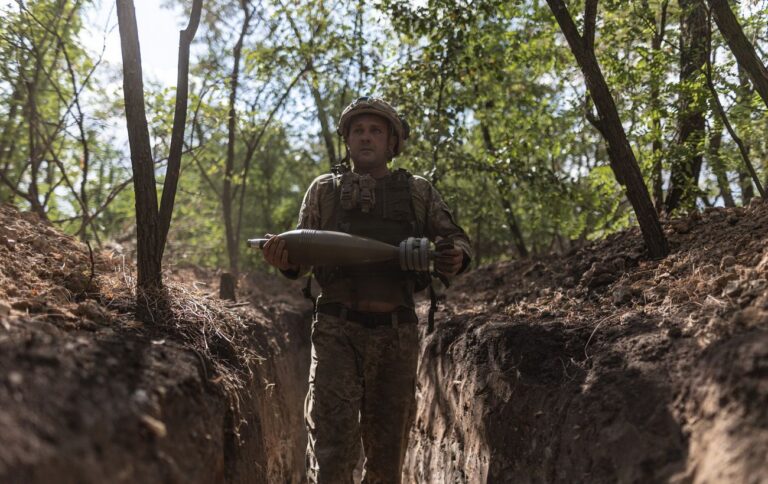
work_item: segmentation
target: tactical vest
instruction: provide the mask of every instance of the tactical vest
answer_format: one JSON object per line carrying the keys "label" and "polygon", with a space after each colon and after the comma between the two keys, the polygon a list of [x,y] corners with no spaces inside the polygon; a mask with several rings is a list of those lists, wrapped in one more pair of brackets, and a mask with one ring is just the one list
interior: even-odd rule
{"label": "tactical vest", "polygon": [[[324,228],[378,240],[395,246],[410,236],[422,237],[423,230],[419,225],[414,206],[411,187],[412,175],[404,169],[398,169],[386,177],[375,180],[371,177],[350,172],[334,175],[333,204],[333,215],[329,220],[330,227]],[[391,303],[414,308],[413,292],[429,283],[421,280],[425,276],[400,270],[398,261],[344,266],[321,266],[314,269],[315,276],[322,289],[321,303],[345,303],[355,309],[358,302],[364,299]]]}

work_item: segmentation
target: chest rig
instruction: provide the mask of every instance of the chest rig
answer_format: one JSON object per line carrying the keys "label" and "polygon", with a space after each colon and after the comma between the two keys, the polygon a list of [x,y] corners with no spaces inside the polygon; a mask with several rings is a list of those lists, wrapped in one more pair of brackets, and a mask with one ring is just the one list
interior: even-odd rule
{"label": "chest rig", "polygon": [[398,169],[390,175],[378,180],[368,175],[360,175],[350,171],[341,175],[339,182],[339,195],[336,199],[335,213],[337,230],[343,232],[379,240],[396,246],[407,237],[416,235],[416,216],[413,205],[410,182],[412,177],[405,169]]}
{"label": "chest rig", "polygon": [[[409,237],[421,237],[413,202],[411,186],[412,175],[404,169],[398,169],[386,177],[377,180],[370,176],[347,171],[334,175],[334,212],[330,229],[377,240],[396,246]],[[412,300],[414,290],[418,289],[414,273],[401,270],[398,261],[345,266],[327,266],[315,268],[315,275],[324,292],[328,290],[345,292],[348,299],[353,302],[370,295],[357,293],[361,286],[367,290],[379,288],[386,293],[396,286],[404,300]]]}

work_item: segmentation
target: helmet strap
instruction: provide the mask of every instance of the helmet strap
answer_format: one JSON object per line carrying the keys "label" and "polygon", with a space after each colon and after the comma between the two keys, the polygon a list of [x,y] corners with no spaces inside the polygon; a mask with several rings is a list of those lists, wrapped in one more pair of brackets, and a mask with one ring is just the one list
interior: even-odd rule
{"label": "helmet strap", "polygon": [[349,165],[350,161],[350,152],[348,147],[345,142],[345,154],[340,163],[344,164]]}
{"label": "helmet strap", "polygon": [[339,160],[339,163],[333,166],[331,170],[335,175],[340,175],[347,172],[351,171],[350,160],[350,154],[348,146],[344,143],[345,150],[345,154],[343,158]]}
{"label": "helmet strap", "polygon": [[349,165],[350,155],[349,148],[342,133],[337,131],[337,135],[339,143],[339,146],[344,146],[345,153],[344,157],[339,160],[339,164]]}

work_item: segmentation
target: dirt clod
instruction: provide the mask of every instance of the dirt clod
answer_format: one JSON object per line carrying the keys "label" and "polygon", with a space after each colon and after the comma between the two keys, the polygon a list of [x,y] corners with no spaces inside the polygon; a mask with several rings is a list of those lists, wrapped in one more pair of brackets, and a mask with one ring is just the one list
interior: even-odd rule
{"label": "dirt clod", "polygon": [[150,430],[155,437],[159,438],[163,438],[167,436],[167,429],[164,423],[160,420],[153,417],[145,414],[140,417],[140,420],[148,430]]}

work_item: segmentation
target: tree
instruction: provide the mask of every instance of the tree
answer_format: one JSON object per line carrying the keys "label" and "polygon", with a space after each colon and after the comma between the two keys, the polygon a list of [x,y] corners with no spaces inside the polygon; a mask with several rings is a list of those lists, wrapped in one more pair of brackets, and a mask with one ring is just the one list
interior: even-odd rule
{"label": "tree", "polygon": [[[292,93],[309,69],[306,65],[290,63],[289,55],[293,49],[282,40],[289,29],[282,17],[269,15],[270,5],[262,3],[255,4],[246,0],[213,6],[206,17],[203,34],[209,51],[197,66],[196,75],[206,86],[207,100],[200,99],[193,118],[193,133],[206,148],[192,157],[203,179],[205,190],[216,196],[219,201],[227,268],[221,275],[220,298],[235,300],[241,256],[241,235],[250,200],[263,200],[254,191],[253,185],[257,179],[251,176],[253,167],[265,141],[270,138],[270,132],[278,123],[278,115],[286,106]],[[219,116],[226,116],[226,123],[222,123]],[[220,81],[221,77],[227,79],[226,85]]]}
{"label": "tree", "polygon": [[727,172],[724,165],[720,151],[722,144],[722,134],[723,124],[721,120],[716,120],[710,128],[709,133],[708,161],[716,178],[717,182],[723,202],[726,207],[734,207],[735,203],[727,176]]}
{"label": "tree", "polygon": [[232,211],[232,203],[234,198],[232,192],[235,156],[236,120],[236,104],[238,91],[241,59],[244,40],[248,32],[254,12],[247,0],[242,0],[240,4],[243,15],[243,21],[239,36],[233,50],[233,65],[230,77],[229,107],[227,129],[228,137],[225,170],[221,195],[223,216],[225,225],[226,242],[229,259],[229,272],[222,275],[220,287],[220,297],[227,299],[234,300],[238,270],[239,245],[235,232]]}
{"label": "tree", "polygon": [[594,40],[597,10],[597,0],[587,0],[584,17],[584,34],[580,35],[570,13],[562,0],[547,0],[548,4],[561,28],[584,75],[590,95],[596,106],[599,118],[591,118],[592,124],[598,129],[606,141],[613,171],[618,182],[625,186],[627,196],[634,209],[647,247],[652,258],[658,258],[666,256],[669,250],[668,245],[635,158],[626,136],[612,96],[605,81],[594,53]]}
{"label": "tree", "polygon": [[680,62],[680,95],[678,117],[678,149],[673,161],[670,177],[670,185],[665,203],[665,209],[669,214],[683,204],[689,209],[694,207],[698,192],[698,182],[703,160],[703,151],[705,132],[705,101],[706,97],[702,95],[703,87],[701,79],[709,53],[706,10],[699,0],[680,0],[681,17]]}
{"label": "tree", "polygon": [[[705,77],[713,102],[714,110],[720,121],[726,128],[731,138],[738,147],[740,154],[749,177],[741,181],[746,183],[748,190],[742,189],[742,200],[748,200],[751,195],[752,186],[748,179],[751,178],[760,193],[761,197],[765,198],[765,193],[756,171],[749,157],[749,150],[735,130],[729,120],[725,109],[720,100],[713,78],[713,70],[712,61],[708,55],[706,59]],[[742,77],[742,86],[747,92],[749,90],[744,79]],[[723,193],[727,205],[729,193]],[[706,33],[709,39],[711,35],[711,27]],[[720,144],[719,140],[716,140],[716,145]]]}
{"label": "tree", "polygon": [[123,84],[135,197],[137,236],[137,307],[152,311],[140,303],[146,295],[156,293],[162,286],[162,259],[172,215],[180,169],[187,110],[189,59],[189,50],[200,20],[202,5],[202,0],[194,0],[188,25],[180,34],[177,89],[171,145],[159,209],[156,192],[155,165],[152,155],[145,111],[141,58],[135,12],[132,0],[117,0],[117,8],[123,63]]}
{"label": "tree", "polygon": [[0,199],[19,203],[82,239],[93,238],[100,243],[108,207],[130,182],[125,173],[115,162],[119,155],[99,127],[113,115],[112,111],[103,107],[113,105],[112,94],[103,89],[101,82],[108,69],[102,62],[103,52],[91,51],[81,39],[90,3],[79,1],[40,0],[25,2],[17,0],[1,7],[0,42],[0,127]]}
{"label": "tree", "polygon": [[[506,218],[512,240],[518,252],[521,257],[527,257],[529,253],[526,245],[511,203],[508,197],[510,189],[505,177],[499,171],[494,170],[494,177],[497,181],[495,184],[499,193],[499,195]],[[481,129],[485,145],[488,152],[491,156],[496,156],[497,151],[492,139],[490,131],[486,124],[481,123]]]}
{"label": "tree", "polygon": [[[184,183],[179,183],[161,262],[226,268],[231,272],[262,268],[260,259],[240,242],[241,232],[258,235],[292,228],[304,188],[345,153],[334,131],[335,117],[355,96],[381,95],[396,104],[414,129],[406,151],[393,164],[436,182],[445,199],[478,243],[483,261],[570,248],[638,223],[616,159],[617,148],[589,122],[607,119],[590,79],[587,84],[548,2],[480,0],[475,2],[382,0],[372,9],[359,0],[285,2],[225,0],[205,4],[190,73],[189,122],[182,144]],[[0,4],[0,198],[37,212],[73,235],[98,241],[132,241],[136,199],[129,160],[111,126],[125,108],[108,87],[118,73],[99,61],[99,46],[83,37],[94,3],[77,0],[17,0]],[[745,203],[765,185],[768,138],[764,101],[745,70],[716,28],[710,53],[712,69],[683,69],[682,56],[693,59],[702,36],[690,33],[693,7],[705,2],[714,21],[714,2],[637,0],[614,2],[588,2],[600,27],[591,50],[618,114],[612,126],[620,126],[658,211],[681,188],[680,206]],[[163,185],[170,150],[175,91],[167,86],[144,84],[152,157],[149,168]],[[768,40],[763,29],[768,9],[729,6],[760,58]],[[155,193],[158,220],[169,186]],[[582,17],[573,13],[582,46],[585,38]],[[683,127],[695,112],[698,119],[683,136]],[[189,8],[187,0],[172,0],[172,6]],[[237,63],[237,83],[231,80]]]}
{"label": "tree", "polygon": [[745,35],[727,0],[707,0],[719,29],[737,60],[740,66],[747,74],[767,107],[768,107],[768,70],[759,58],[754,48]]}
{"label": "tree", "polygon": [[[663,164],[662,159],[664,155],[662,129],[662,122],[661,87],[664,82],[664,70],[660,62],[662,47],[666,32],[667,26],[668,0],[662,0],[659,9],[658,15],[653,15],[652,19],[653,27],[653,35],[651,41],[651,56],[649,64],[651,72],[650,81],[649,105],[651,120],[652,146],[652,157],[653,163],[651,184],[654,202],[657,212],[662,212],[664,204],[663,179]],[[644,5],[646,11],[651,11],[645,0]]]}

